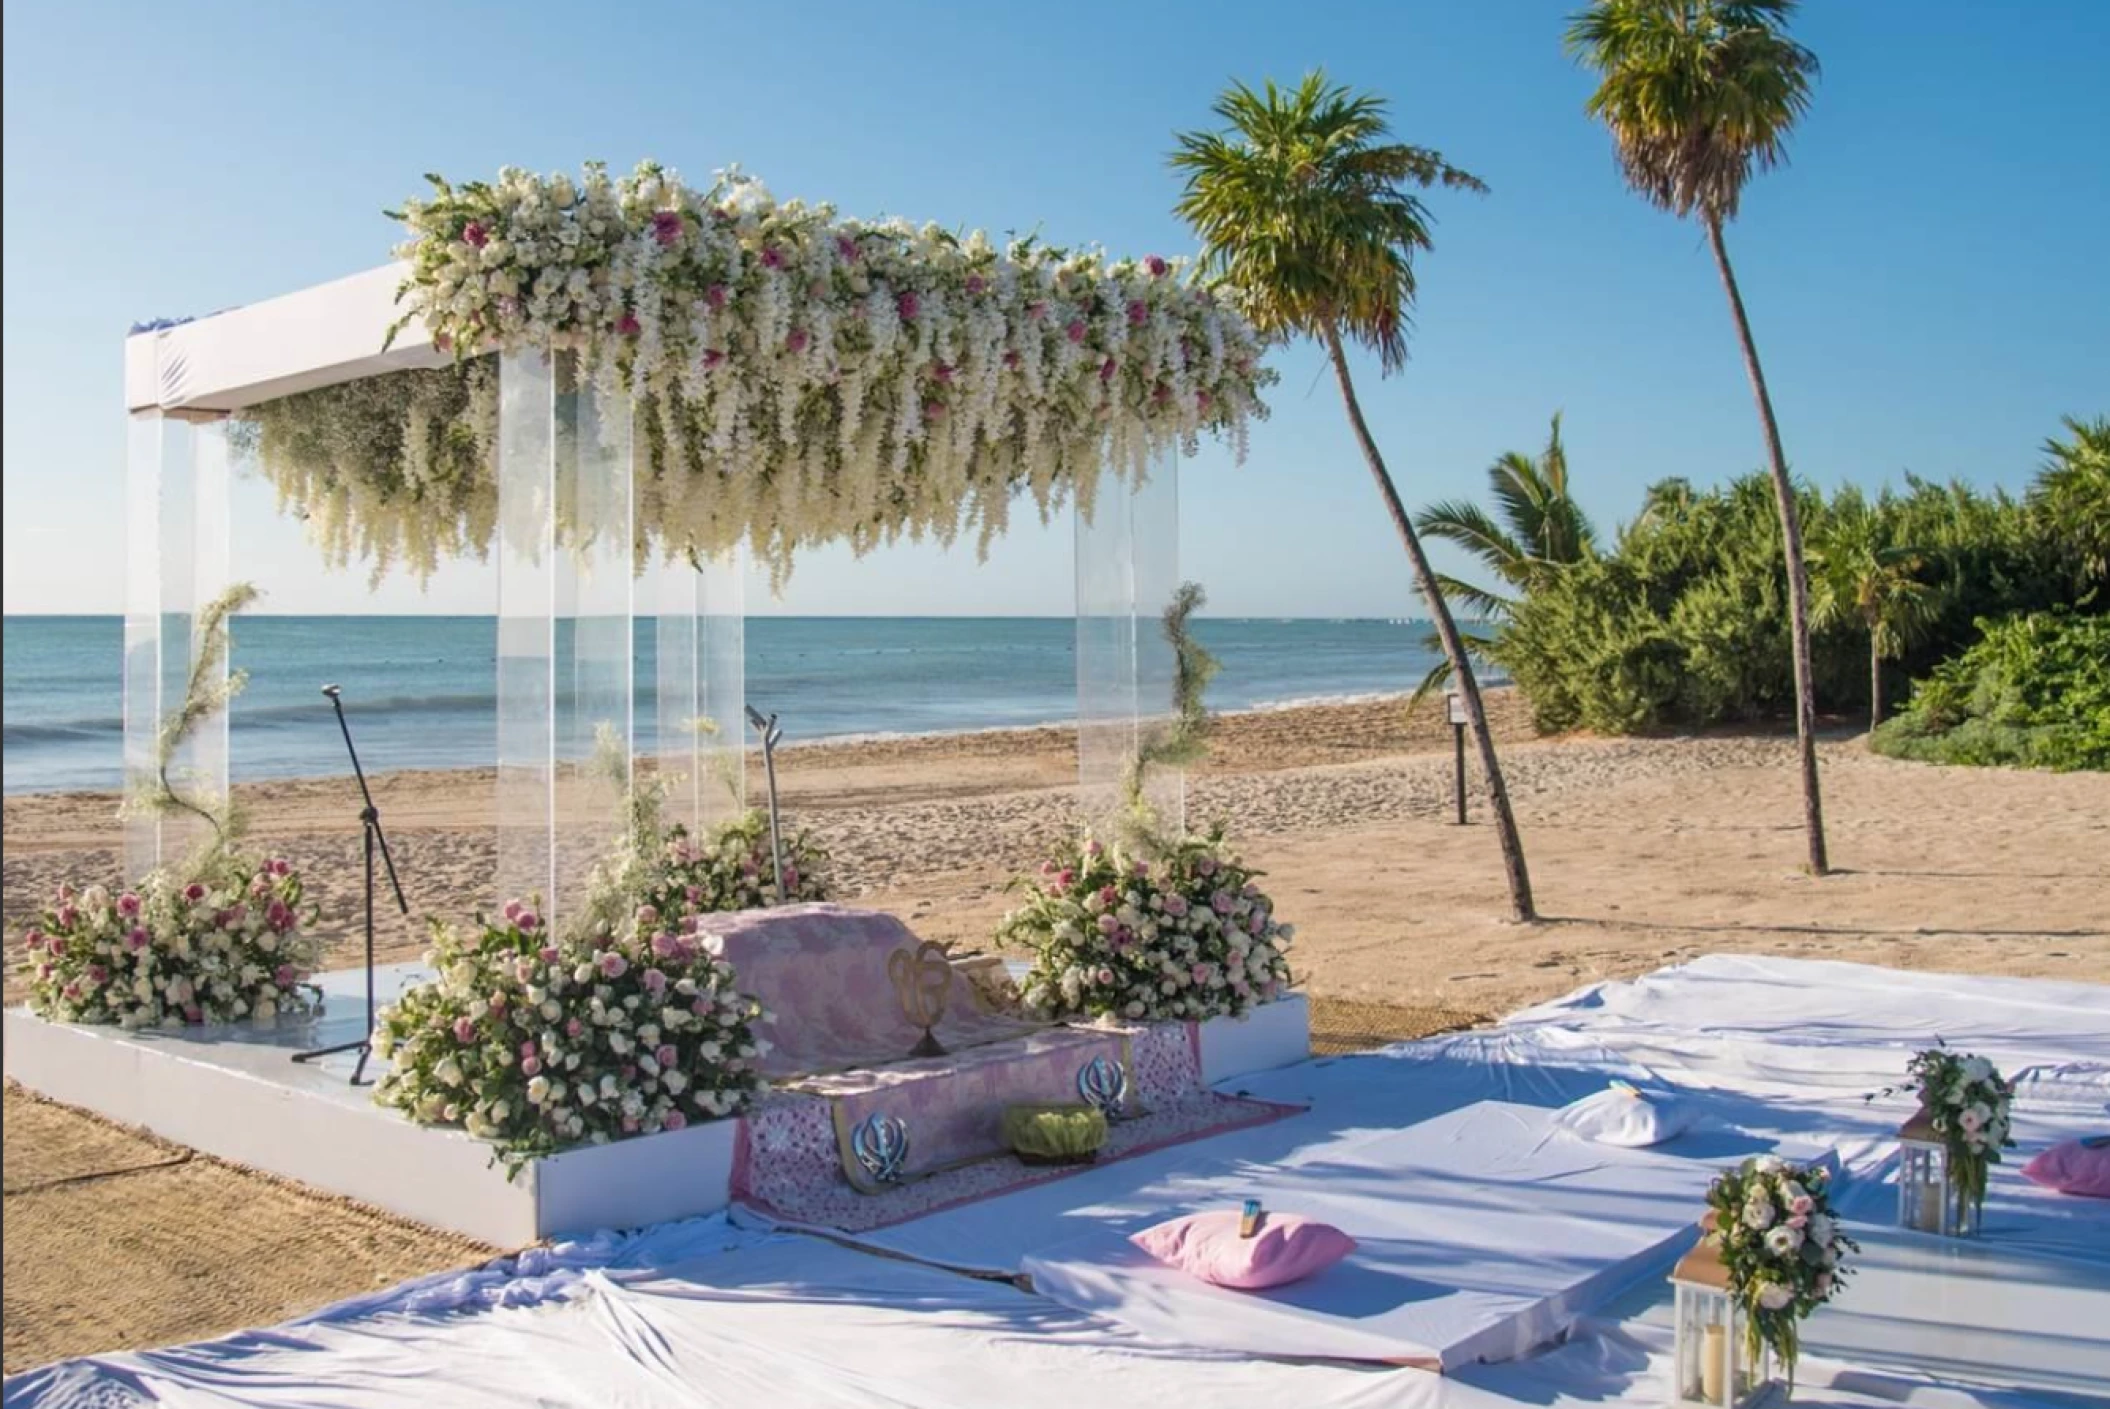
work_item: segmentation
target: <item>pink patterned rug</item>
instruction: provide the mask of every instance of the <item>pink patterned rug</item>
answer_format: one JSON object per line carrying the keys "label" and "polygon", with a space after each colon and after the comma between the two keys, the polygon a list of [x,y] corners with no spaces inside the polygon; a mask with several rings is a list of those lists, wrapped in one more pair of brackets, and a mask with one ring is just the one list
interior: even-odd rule
{"label": "pink patterned rug", "polygon": [[[856,1233],[881,1228],[1181,1143],[1279,1120],[1303,1108],[1220,1095],[1201,1087],[1196,1031],[1189,1023],[1058,1030],[952,1057],[809,1081],[768,1098],[742,1120],[731,1191],[736,1201],[779,1223]],[[1001,1108],[1012,1101],[1075,1100],[1076,1069],[1097,1054],[1125,1061],[1136,1116],[1114,1123],[1095,1166],[1027,1166],[1001,1147]],[[899,1118],[909,1131],[909,1155],[903,1182],[864,1193],[849,1176],[856,1163],[846,1144],[857,1122],[874,1113]]]}

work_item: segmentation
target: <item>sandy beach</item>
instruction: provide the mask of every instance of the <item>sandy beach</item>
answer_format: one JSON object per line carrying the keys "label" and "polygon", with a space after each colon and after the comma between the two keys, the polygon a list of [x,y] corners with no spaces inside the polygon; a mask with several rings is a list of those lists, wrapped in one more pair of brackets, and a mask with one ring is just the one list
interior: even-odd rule
{"label": "sandy beach", "polygon": [[[1189,780],[1189,823],[1223,820],[1299,932],[1294,957],[1301,980],[1318,995],[1497,1014],[1598,978],[1627,976],[1701,952],[1755,950],[1915,967],[2100,980],[2110,976],[2110,777],[1928,767],[1873,757],[1845,730],[1824,744],[1827,809],[1838,873],[1819,882],[1803,875],[1789,741],[1767,733],[1619,740],[1534,738],[1520,701],[1500,690],[1490,698],[1546,924],[1506,924],[1495,843],[1474,793],[1472,826],[1452,825],[1450,737],[1437,702],[1409,715],[1400,699],[1225,715],[1210,761]],[[987,947],[1011,877],[1032,868],[1067,832],[1075,764],[1068,730],[1039,729],[787,748],[779,763],[787,819],[813,829],[833,854],[841,900],[896,911],[929,938]],[[414,916],[383,925],[383,955],[402,958],[423,949],[422,916],[461,917],[491,903],[493,786],[489,771],[382,773],[374,781]],[[258,839],[302,867],[340,963],[353,963],[358,880],[356,803],[345,778],[244,786]],[[118,837],[110,795],[60,794],[6,799],[5,912],[11,925],[61,878],[115,878]]]}
{"label": "sandy beach", "polygon": [[[1409,714],[1399,699],[1225,716],[1211,761],[1189,780],[1190,822],[1223,819],[1298,931],[1292,961],[1313,1002],[1315,1048],[1357,1048],[1484,1020],[1596,979],[1626,977],[1707,952],[1749,951],[1943,970],[2110,981],[2110,777],[1928,767],[1868,755],[1858,734],[1841,729],[1822,748],[1836,874],[1818,882],[1797,869],[1803,852],[1790,739],[1767,732],[1656,739],[1535,738],[1519,699],[1501,690],[1490,697],[1545,923],[1508,924],[1494,836],[1475,793],[1472,826],[1452,824],[1450,735],[1436,704]],[[94,1350],[188,1339],[270,1321],[414,1274],[472,1262],[493,1251],[41,1103],[10,1087],[6,1113],[7,1370]],[[843,900],[897,912],[924,936],[984,948],[1007,905],[1006,884],[1066,834],[1076,769],[1069,731],[1048,729],[792,748],[779,757],[787,813],[831,848]],[[493,780],[488,772],[381,774],[374,784],[416,916],[462,917],[491,901]],[[355,963],[359,835],[349,779],[247,786],[258,839],[304,869],[339,965]],[[116,878],[118,835],[111,795],[65,794],[5,799],[5,908],[10,927],[61,879]],[[407,958],[423,949],[423,925],[388,918],[382,954]]]}

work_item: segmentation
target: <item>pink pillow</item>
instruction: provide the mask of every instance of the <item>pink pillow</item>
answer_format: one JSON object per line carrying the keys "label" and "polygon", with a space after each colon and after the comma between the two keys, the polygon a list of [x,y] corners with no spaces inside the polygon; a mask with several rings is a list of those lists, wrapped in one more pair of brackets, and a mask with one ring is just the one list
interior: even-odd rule
{"label": "pink pillow", "polygon": [[2110,1199],[2110,1144],[2088,1149],[2080,1140],[2072,1140],[2046,1149],[2031,1159],[2022,1170],[2025,1176],[2040,1185],[2067,1194]]}
{"label": "pink pillow", "polygon": [[1243,1290],[1259,1290],[1294,1282],[1330,1267],[1355,1250],[1356,1241],[1335,1227],[1292,1214],[1264,1212],[1258,1232],[1251,1238],[1239,1237],[1241,1214],[1236,1211],[1215,1211],[1173,1219],[1133,1235],[1130,1241],[1158,1260],[1214,1285]]}

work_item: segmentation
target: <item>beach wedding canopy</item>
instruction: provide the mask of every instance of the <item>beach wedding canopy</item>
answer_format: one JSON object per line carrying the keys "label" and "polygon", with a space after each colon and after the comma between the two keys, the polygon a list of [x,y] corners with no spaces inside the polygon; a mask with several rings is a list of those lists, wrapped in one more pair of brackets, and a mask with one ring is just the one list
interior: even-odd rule
{"label": "beach wedding canopy", "polygon": [[[860,552],[905,536],[1000,535],[1014,497],[1029,492],[1044,519],[1068,505],[1076,512],[1080,781],[1086,818],[1113,810],[1120,773],[1149,719],[1170,709],[1171,651],[1154,627],[1177,584],[1177,460],[1210,433],[1242,453],[1268,374],[1254,330],[1171,260],[1134,259],[837,216],[831,207],[779,201],[736,171],[699,190],[651,163],[618,180],[593,165],[576,180],[511,170],[404,204],[400,263],[209,317],[136,329],[125,344],[128,411],[125,718],[128,778],[150,763],[162,713],[190,684],[192,616],[235,576],[227,525],[230,467],[247,457],[307,523],[328,562],[428,574],[445,557],[496,554],[499,890],[564,903],[605,841],[637,738],[636,620],[654,618],[657,764],[676,785],[670,816],[700,826],[741,805],[743,553],[783,580],[797,549],[844,540]],[[127,869],[137,875],[173,854],[175,821],[144,816],[127,825]],[[224,792],[229,750],[224,716],[195,736],[180,764]],[[1178,774],[1162,769],[1153,802],[1177,819]],[[595,751],[619,759],[617,775],[575,766]],[[1122,493],[1102,504],[1099,479],[1110,471]]]}

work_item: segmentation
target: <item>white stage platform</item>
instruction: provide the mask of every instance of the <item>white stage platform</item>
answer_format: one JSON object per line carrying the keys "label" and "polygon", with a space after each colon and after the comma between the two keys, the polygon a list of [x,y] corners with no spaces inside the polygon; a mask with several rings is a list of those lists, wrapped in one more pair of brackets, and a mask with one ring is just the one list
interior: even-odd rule
{"label": "white stage platform", "polygon": [[[600,1228],[628,1228],[716,1212],[727,1207],[739,1122],[729,1119],[597,1147],[585,1147],[534,1161],[509,1182],[488,1144],[457,1131],[425,1127],[373,1104],[371,1086],[350,1086],[353,1053],[295,1064],[292,1053],[357,1039],[365,1022],[363,970],[319,974],[325,1013],[264,1029],[242,1026],[128,1033],[113,1027],[48,1023],[19,1008],[5,1012],[4,1073],[33,1091],[214,1155],[504,1247]],[[1301,994],[1258,1010],[1249,1020],[1204,1022],[1199,1031],[1203,1068],[1212,1080],[1225,1080],[1303,1060],[1309,1051],[1308,1006]],[[393,964],[377,969],[377,1000],[385,1004],[410,983],[430,975],[415,964]]]}

